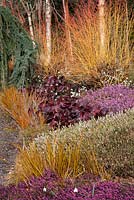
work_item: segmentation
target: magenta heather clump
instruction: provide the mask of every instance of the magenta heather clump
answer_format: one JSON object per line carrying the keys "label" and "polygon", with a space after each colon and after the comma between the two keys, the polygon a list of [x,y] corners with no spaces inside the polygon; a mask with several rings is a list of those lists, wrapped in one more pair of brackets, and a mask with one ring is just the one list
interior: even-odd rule
{"label": "magenta heather clump", "polygon": [[[16,186],[11,185],[4,187],[5,186],[0,186],[0,200],[6,200],[10,199],[17,200],[67,200],[119,200],[130,200],[134,199],[134,187],[133,185],[125,184],[125,185],[115,182],[109,181],[99,182],[95,182],[99,179],[91,183],[91,181],[87,180],[78,180],[74,183],[70,180],[65,180],[63,184],[61,184],[61,179],[56,175],[52,172],[48,171],[46,171],[42,177],[38,177],[38,178],[33,177],[26,183],[21,183]],[[78,190],[74,190],[75,187]]]}
{"label": "magenta heather clump", "polygon": [[105,116],[106,114],[115,113],[122,111],[124,111],[130,108],[134,107],[134,89],[121,85],[111,85],[113,86],[108,86],[101,89],[99,89],[95,91],[89,90],[85,96],[83,97],[82,97],[76,101],[79,106],[79,111],[80,109],[79,115],[79,119],[82,120],[86,120],[90,119],[91,116],[97,117],[101,116]]}

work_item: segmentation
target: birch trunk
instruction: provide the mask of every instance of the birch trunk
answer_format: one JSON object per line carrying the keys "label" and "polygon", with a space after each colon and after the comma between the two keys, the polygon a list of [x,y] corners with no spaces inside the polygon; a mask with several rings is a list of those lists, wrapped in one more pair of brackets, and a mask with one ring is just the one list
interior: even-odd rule
{"label": "birch trunk", "polygon": [[64,13],[65,27],[65,31],[67,46],[67,59],[71,60],[72,61],[73,60],[72,45],[71,37],[69,27],[69,13],[68,4],[68,0],[62,0]]}
{"label": "birch trunk", "polygon": [[104,6],[105,4],[105,0],[99,0],[99,6],[98,4],[99,12],[99,25],[100,39],[100,52],[101,56],[104,56],[105,52],[105,10]]}
{"label": "birch trunk", "polygon": [[32,20],[31,13],[29,12],[27,14],[28,16],[28,20],[30,33],[33,45],[33,48],[35,48],[36,44],[35,46],[34,37],[34,33],[32,24]]}
{"label": "birch trunk", "polygon": [[31,11],[29,6],[28,3],[22,0],[20,1],[27,14],[28,18],[29,28],[30,33],[33,45],[33,48],[35,48],[36,44],[35,46],[34,38],[34,34],[32,22],[32,16],[31,18],[32,11]]}
{"label": "birch trunk", "polygon": [[0,0],[0,6],[6,7],[6,0]]}
{"label": "birch trunk", "polygon": [[45,6],[46,10],[45,14],[46,16],[46,39],[47,53],[46,64],[49,65],[51,61],[51,53],[52,49],[51,44],[51,5],[50,0],[46,0],[46,8]]}

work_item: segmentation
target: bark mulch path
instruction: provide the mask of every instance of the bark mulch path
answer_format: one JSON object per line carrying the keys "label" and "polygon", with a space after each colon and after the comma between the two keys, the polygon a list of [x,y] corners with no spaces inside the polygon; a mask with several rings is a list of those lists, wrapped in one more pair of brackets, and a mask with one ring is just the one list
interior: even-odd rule
{"label": "bark mulch path", "polygon": [[0,184],[4,184],[6,176],[12,167],[13,167],[15,159],[17,152],[17,145],[21,144],[21,138],[20,140],[19,130],[16,123],[15,122],[9,115],[2,110],[0,108]]}

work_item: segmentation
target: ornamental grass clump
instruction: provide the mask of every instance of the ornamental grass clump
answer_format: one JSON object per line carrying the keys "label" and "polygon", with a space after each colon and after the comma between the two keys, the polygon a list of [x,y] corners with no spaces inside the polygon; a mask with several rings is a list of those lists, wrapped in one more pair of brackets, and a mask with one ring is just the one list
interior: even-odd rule
{"label": "ornamental grass clump", "polygon": [[38,177],[31,177],[31,179],[25,183],[26,182],[22,182],[18,184],[18,186],[11,185],[4,187],[5,186],[0,186],[0,199],[5,200],[9,199],[18,200],[52,200],[71,200],[69,199],[76,200],[97,200],[101,199],[106,200],[132,200],[134,197],[134,186],[132,185],[126,184],[124,185],[120,183],[109,181],[102,181],[97,177],[93,177],[87,173],[86,176],[79,177],[77,180],[73,181],[70,179],[66,179],[63,184],[60,180],[62,179],[53,172],[49,170],[48,170],[43,173],[43,175],[37,178]]}
{"label": "ornamental grass clump", "polygon": [[10,88],[5,88],[0,94],[0,106],[10,114],[11,116],[17,123],[21,129],[25,129],[29,127],[29,126],[34,127],[35,127],[44,123],[44,118],[40,112],[38,111],[38,107],[41,102],[41,100],[37,97],[35,93],[31,93],[29,94],[25,89],[19,90],[14,87],[8,87]]}
{"label": "ornamental grass clump", "polygon": [[96,156],[93,150],[88,150],[88,148],[85,152],[81,145],[82,141],[81,137],[78,142],[73,144],[69,144],[66,140],[59,141],[57,137],[55,136],[52,141],[51,139],[50,141],[49,136],[46,141],[44,139],[44,144],[42,144],[44,148],[41,152],[39,148],[38,149],[34,143],[30,144],[29,147],[25,147],[24,149],[20,149],[20,153],[17,155],[14,169],[11,171],[7,178],[8,182],[9,183],[13,183],[17,184],[21,181],[26,181],[32,176],[40,176],[43,174],[44,170],[50,169],[50,170],[55,172],[63,181],[67,178],[71,178],[74,179],[79,176],[86,172],[99,176],[103,179],[109,179],[110,175],[106,172],[102,165],[100,165],[97,161]]}
{"label": "ornamental grass clump", "polygon": [[46,131],[42,132],[42,135],[35,138],[35,142],[40,151],[44,151],[45,147],[45,142],[49,137],[49,141],[53,141],[56,135],[58,141],[62,141],[64,139],[69,144],[75,144],[79,141],[81,134],[83,139],[81,145],[82,151],[85,152],[84,156],[86,156],[89,149],[89,152],[93,148],[96,153],[96,159],[102,163],[105,167],[113,176],[117,175],[122,176],[134,176],[133,172],[134,154],[133,148],[134,142],[133,136],[134,134],[134,108],[126,111],[125,113],[121,112],[115,115],[111,114],[104,117],[97,118],[99,120],[94,119],[94,118],[88,121],[83,122],[79,122],[79,124],[71,125],[67,128],[68,127],[63,127],[62,129],[58,129],[54,131],[50,131],[48,134]]}
{"label": "ornamental grass clump", "polygon": [[45,167],[45,164],[43,156],[41,152],[40,153],[34,144],[33,145],[29,145],[29,148],[25,147],[21,148],[20,146],[19,151],[19,152],[16,157],[15,164],[15,165],[14,169],[12,169],[7,177],[7,183],[13,183],[17,184],[21,181],[26,181],[30,178],[29,177],[33,176],[37,177],[42,175],[44,171]]}

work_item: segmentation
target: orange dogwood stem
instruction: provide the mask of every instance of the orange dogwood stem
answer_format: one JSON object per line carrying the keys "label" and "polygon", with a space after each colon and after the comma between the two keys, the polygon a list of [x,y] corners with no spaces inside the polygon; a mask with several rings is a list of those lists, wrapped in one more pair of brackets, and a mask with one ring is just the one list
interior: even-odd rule
{"label": "orange dogwood stem", "polygon": [[68,53],[67,51],[68,56],[71,60],[72,61],[73,54],[72,51],[72,44],[70,32],[69,27],[69,13],[68,4],[68,0],[62,0],[63,7],[64,13],[65,26],[65,30],[67,45],[67,49]]}
{"label": "orange dogwood stem", "polygon": [[99,7],[99,22],[100,36],[100,51],[102,55],[104,55],[105,47],[105,9],[104,8],[105,4],[105,0],[99,0],[98,9]]}
{"label": "orange dogwood stem", "polygon": [[47,62],[46,62],[48,66],[50,64],[51,58],[51,53],[52,49],[51,44],[51,5],[50,0],[46,0],[46,39],[47,53],[47,59],[46,57]]}

